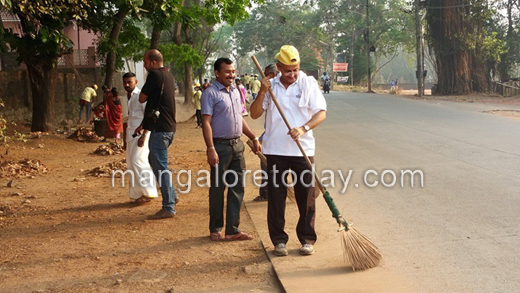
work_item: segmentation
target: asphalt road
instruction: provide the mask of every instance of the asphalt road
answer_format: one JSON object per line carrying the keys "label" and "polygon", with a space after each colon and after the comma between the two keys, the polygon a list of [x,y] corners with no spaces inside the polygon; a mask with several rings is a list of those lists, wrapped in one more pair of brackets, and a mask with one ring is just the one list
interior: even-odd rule
{"label": "asphalt road", "polygon": [[[508,106],[461,103],[419,101],[391,96],[359,93],[333,92],[326,96],[328,107],[327,118],[314,133],[317,139],[316,166],[319,171],[325,169],[335,172],[335,187],[329,189],[344,216],[381,248],[385,260],[383,268],[400,277],[413,292],[518,292],[520,285],[520,166],[520,121],[482,113],[483,110],[504,109],[520,109]],[[419,175],[415,175],[414,186],[410,187],[410,175],[404,177],[404,187],[401,187],[401,170],[422,170],[425,186],[421,187]],[[344,186],[338,175],[338,170],[345,174],[353,170],[345,193],[340,193]],[[395,173],[395,187],[385,187],[382,182],[391,185]],[[365,183],[364,176],[367,170],[376,171],[368,176]],[[383,180],[380,174],[389,169]]]}

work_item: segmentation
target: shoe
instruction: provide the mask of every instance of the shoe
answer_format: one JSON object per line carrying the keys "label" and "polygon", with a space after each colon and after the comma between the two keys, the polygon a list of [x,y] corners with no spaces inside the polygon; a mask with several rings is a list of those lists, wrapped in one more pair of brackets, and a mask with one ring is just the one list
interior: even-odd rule
{"label": "shoe", "polygon": [[275,246],[274,253],[277,256],[287,256],[288,254],[288,252],[286,248],[286,244],[284,243],[280,243]]}
{"label": "shoe", "polygon": [[315,251],[314,250],[313,245],[309,244],[303,244],[299,251],[301,255],[310,255],[314,254]]}
{"label": "shoe", "polygon": [[175,215],[175,213],[171,213],[166,211],[163,209],[160,210],[160,211],[153,215],[149,215],[147,218],[151,220],[164,219],[169,218],[173,218]]}
{"label": "shoe", "polygon": [[226,235],[224,239],[228,241],[245,240],[250,240],[254,239],[254,236],[250,234],[243,232],[239,232],[239,233],[228,235]]}

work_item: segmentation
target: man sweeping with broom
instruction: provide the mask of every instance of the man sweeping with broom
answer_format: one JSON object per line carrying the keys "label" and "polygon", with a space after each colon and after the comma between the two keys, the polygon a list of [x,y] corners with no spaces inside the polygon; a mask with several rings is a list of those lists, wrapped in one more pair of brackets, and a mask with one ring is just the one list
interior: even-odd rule
{"label": "man sweeping with broom", "polygon": [[267,156],[268,180],[268,227],[271,240],[275,246],[274,254],[278,256],[284,256],[288,255],[286,247],[288,236],[284,230],[285,222],[285,211],[287,192],[286,186],[289,169],[293,175],[295,197],[300,215],[296,229],[297,235],[301,244],[300,255],[312,255],[317,237],[315,230],[315,188],[312,170],[306,163],[305,159],[294,140],[299,140],[309,158],[313,161],[315,145],[312,129],[318,126],[326,117],[326,103],[316,80],[300,71],[300,57],[296,48],[285,44],[275,56],[278,61],[276,66],[281,73],[272,80],[272,92],[287,113],[287,118],[291,125],[296,126],[287,132],[284,122],[268,91],[271,86],[269,78],[263,78],[261,82],[261,88],[255,100],[250,108],[251,118],[258,119],[266,110],[266,121],[263,145],[263,153]]}

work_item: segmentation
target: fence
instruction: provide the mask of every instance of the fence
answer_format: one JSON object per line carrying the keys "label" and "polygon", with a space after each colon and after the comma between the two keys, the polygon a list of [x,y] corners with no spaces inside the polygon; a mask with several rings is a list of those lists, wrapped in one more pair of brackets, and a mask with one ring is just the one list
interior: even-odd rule
{"label": "fence", "polygon": [[496,92],[503,96],[508,97],[520,95],[520,80],[509,80],[511,81],[503,82],[494,82],[493,87],[495,92]]}

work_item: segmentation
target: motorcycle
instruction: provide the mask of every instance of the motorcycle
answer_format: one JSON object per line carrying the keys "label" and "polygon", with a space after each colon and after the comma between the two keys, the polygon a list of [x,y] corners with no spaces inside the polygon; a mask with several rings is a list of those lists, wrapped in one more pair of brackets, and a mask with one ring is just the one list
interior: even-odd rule
{"label": "motorcycle", "polygon": [[323,92],[326,93],[330,93],[330,80],[328,79],[324,81],[323,84]]}

